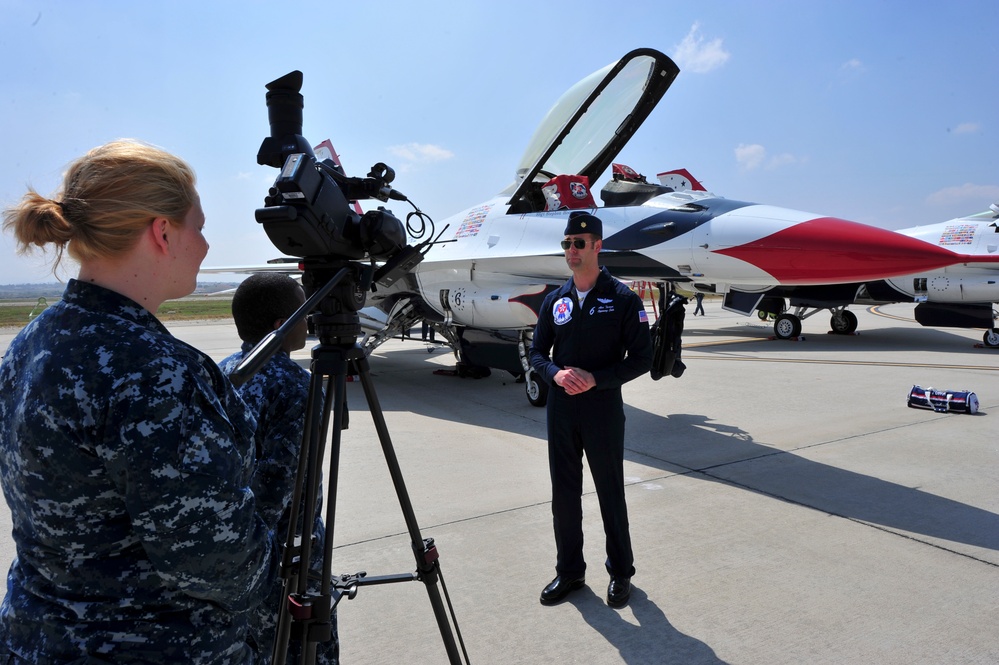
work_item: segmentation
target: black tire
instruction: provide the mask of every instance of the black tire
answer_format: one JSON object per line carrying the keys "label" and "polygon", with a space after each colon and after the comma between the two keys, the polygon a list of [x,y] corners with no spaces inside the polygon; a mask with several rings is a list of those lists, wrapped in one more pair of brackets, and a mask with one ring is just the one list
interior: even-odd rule
{"label": "black tire", "polygon": [[525,378],[525,389],[528,400],[532,406],[538,407],[542,407],[546,406],[549,388],[548,384],[538,379],[535,371],[529,371]]}
{"label": "black tire", "polygon": [[801,321],[795,316],[791,314],[780,314],[775,321],[774,326],[774,332],[776,337],[780,339],[792,339],[800,336],[801,330]]}
{"label": "black tire", "polygon": [[830,328],[834,334],[845,335],[853,334],[856,330],[858,326],[858,320],[855,314],[851,311],[847,310],[843,310],[837,314],[833,314],[830,320]]}
{"label": "black tire", "polygon": [[999,347],[999,329],[995,328],[991,328],[986,331],[983,336],[983,342],[986,347],[994,348]]}

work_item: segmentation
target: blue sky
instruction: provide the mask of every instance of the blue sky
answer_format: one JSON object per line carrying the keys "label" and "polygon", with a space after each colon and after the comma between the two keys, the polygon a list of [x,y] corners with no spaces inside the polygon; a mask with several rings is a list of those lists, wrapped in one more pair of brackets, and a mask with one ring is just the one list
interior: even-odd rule
{"label": "blue sky", "polygon": [[[680,77],[617,160],[649,176],[673,168],[686,167],[710,190],[727,198],[779,205],[891,228],[915,226],[980,211],[999,200],[999,39],[999,3],[989,0],[947,2],[762,0],[686,2],[584,0],[570,3],[506,0],[447,2],[234,1],[0,0],[0,61],[4,62],[0,112],[0,204],[12,205],[30,184],[45,195],[56,191],[67,163],[94,146],[119,137],[140,138],[188,159],[197,171],[211,248],[205,266],[259,263],[279,255],[253,217],[277,171],[256,164],[256,152],[269,131],[263,85],[295,69],[304,71],[304,135],[315,144],[330,138],[350,175],[363,175],[379,160],[398,171],[394,185],[438,222],[504,189],[538,123],[557,98],[576,81],[637,47],[653,47],[676,59]],[[44,255],[17,257],[10,236],[0,239],[0,284],[54,281]],[[394,201],[391,207],[400,216],[410,208]]]}

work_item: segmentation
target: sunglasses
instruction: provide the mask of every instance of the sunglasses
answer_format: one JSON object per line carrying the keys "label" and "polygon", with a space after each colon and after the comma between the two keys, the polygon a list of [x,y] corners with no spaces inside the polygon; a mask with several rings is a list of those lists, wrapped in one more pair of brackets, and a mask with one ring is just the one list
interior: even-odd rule
{"label": "sunglasses", "polygon": [[588,242],[594,242],[579,238],[571,239],[565,239],[561,241],[560,245],[563,250],[568,250],[571,246],[578,250],[581,250],[585,248]]}

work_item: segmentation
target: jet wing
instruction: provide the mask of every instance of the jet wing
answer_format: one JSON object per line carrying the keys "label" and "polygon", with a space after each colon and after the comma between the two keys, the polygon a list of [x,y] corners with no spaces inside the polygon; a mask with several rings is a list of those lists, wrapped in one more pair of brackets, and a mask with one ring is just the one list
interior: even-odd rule
{"label": "jet wing", "polygon": [[263,272],[273,272],[286,274],[294,276],[301,274],[301,259],[297,258],[283,258],[269,261],[265,264],[252,264],[225,266],[205,267],[200,268],[199,272],[207,274],[251,274]]}

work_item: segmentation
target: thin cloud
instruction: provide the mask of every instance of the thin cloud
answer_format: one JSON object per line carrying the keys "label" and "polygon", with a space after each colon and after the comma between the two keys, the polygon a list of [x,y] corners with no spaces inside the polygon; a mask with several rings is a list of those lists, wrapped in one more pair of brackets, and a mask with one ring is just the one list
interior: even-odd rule
{"label": "thin cloud", "polygon": [[841,65],[835,78],[834,84],[843,85],[859,79],[866,73],[867,69],[863,62],[860,59],[852,58]]}
{"label": "thin cloud", "polygon": [[750,171],[760,169],[773,170],[785,166],[798,163],[802,160],[790,153],[782,153],[770,156],[764,146],[757,144],[739,144],[734,151],[737,163],[743,170]]}
{"label": "thin cloud", "polygon": [[866,68],[861,60],[854,58],[849,60],[840,67],[840,71],[844,73],[862,73],[866,71]]}
{"label": "thin cloud", "polygon": [[673,58],[681,70],[697,73],[706,73],[718,68],[725,64],[731,55],[724,49],[722,39],[717,38],[707,42],[699,33],[700,24],[695,22],[683,40],[673,48]]}
{"label": "thin cloud", "polygon": [[762,145],[756,144],[747,145],[741,144],[735,148],[735,154],[736,160],[740,167],[746,170],[754,170],[760,167],[763,163],[766,157],[766,150]]}
{"label": "thin cloud", "polygon": [[409,162],[422,163],[433,163],[447,160],[453,158],[454,154],[450,151],[442,147],[430,144],[422,144],[414,142],[402,145],[390,146],[387,150],[395,156],[401,159]]}
{"label": "thin cloud", "polygon": [[979,123],[969,122],[958,124],[952,131],[953,133],[958,135],[967,134],[973,134],[978,133],[982,126]]}
{"label": "thin cloud", "polygon": [[999,202],[999,185],[980,185],[969,183],[940,189],[926,197],[926,203],[935,206],[961,206],[985,209],[992,203]]}
{"label": "thin cloud", "polygon": [[770,158],[767,163],[766,168],[771,169],[775,169],[783,166],[795,164],[801,160],[789,153],[781,153]]}

